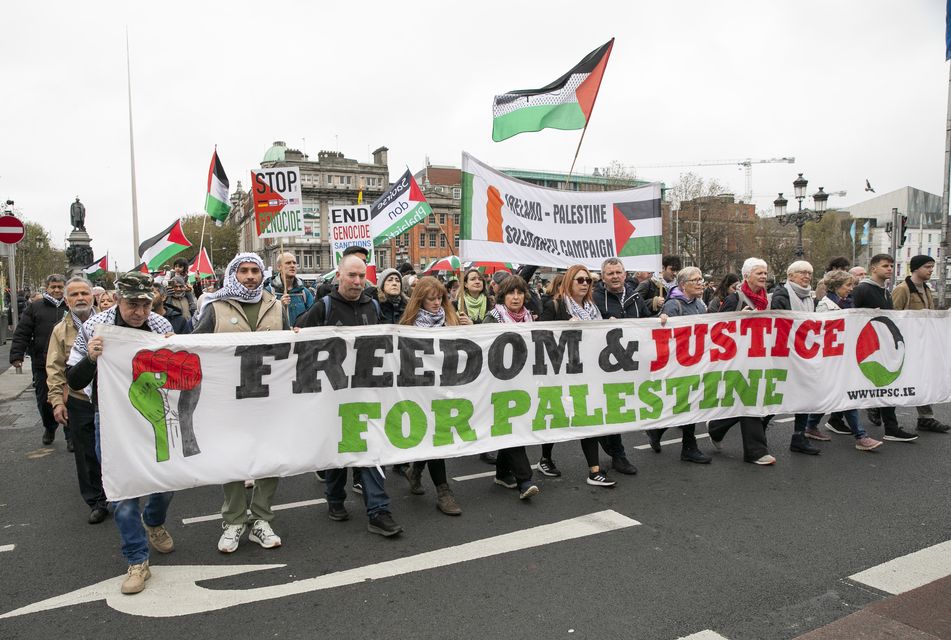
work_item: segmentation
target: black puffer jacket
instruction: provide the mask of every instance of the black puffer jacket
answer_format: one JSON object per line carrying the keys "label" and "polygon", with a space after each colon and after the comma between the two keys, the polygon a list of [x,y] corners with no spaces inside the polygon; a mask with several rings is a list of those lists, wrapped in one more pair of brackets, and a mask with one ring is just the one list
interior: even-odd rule
{"label": "black puffer jacket", "polygon": [[408,298],[405,295],[401,294],[396,298],[389,297],[384,301],[380,302],[381,314],[381,324],[399,324],[408,302]]}
{"label": "black puffer jacket", "polygon": [[296,326],[301,327],[336,326],[360,326],[380,324],[380,309],[379,302],[369,297],[365,290],[357,301],[351,301],[340,296],[339,291],[335,289],[329,294],[330,304],[330,316],[325,319],[325,301],[320,297],[307,312],[297,318]]}
{"label": "black puffer jacket", "polygon": [[599,281],[594,285],[593,300],[603,319],[618,318],[640,318],[653,316],[648,310],[647,305],[629,281],[625,281],[623,296],[610,292],[605,286],[603,282]]}
{"label": "black puffer jacket", "polygon": [[26,353],[32,353],[33,366],[45,369],[48,346],[52,330],[68,311],[65,302],[58,307],[46,299],[42,298],[29,304],[19,319],[12,341],[9,357],[11,363],[22,361]]}

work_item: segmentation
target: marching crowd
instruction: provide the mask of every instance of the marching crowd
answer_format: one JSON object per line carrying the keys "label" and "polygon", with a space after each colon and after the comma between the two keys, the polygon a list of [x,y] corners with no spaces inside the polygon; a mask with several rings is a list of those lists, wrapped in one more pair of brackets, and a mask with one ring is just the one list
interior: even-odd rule
{"label": "marching crowd", "polygon": [[[192,289],[187,282],[187,261],[181,259],[161,280],[137,271],[118,275],[115,292],[95,287],[83,277],[48,276],[44,293],[26,305],[13,338],[9,362],[18,367],[30,353],[37,404],[43,426],[42,443],[51,445],[60,424],[75,460],[80,494],[89,509],[89,524],[102,523],[111,513],[119,529],[122,553],[129,566],[120,591],[128,595],[142,591],[149,576],[150,547],[160,553],[170,553],[175,545],[165,525],[172,491],[109,503],[103,491],[100,464],[97,362],[107,344],[93,329],[102,323],[163,334],[274,331],[309,327],[399,324],[434,330],[459,325],[652,318],[663,324],[671,317],[735,311],[758,313],[774,309],[821,313],[854,308],[923,310],[936,308],[928,283],[936,263],[928,256],[912,257],[910,275],[888,291],[895,261],[887,254],[872,256],[867,269],[834,259],[816,285],[813,265],[801,259],[787,266],[785,283],[770,285],[767,263],[755,257],[745,260],[740,274],[726,274],[717,284],[695,267],[682,268],[678,256],[664,256],[661,273],[628,273],[618,257],[605,260],[598,275],[578,264],[535,289],[530,283],[537,268],[528,266],[486,277],[475,268],[448,282],[432,276],[417,277],[410,264],[380,272],[376,286],[367,285],[366,250],[350,246],[338,264],[336,281],[311,289],[298,277],[293,254],[281,254],[274,276],[266,279],[264,262],[254,253],[238,253],[224,271],[220,288]],[[271,525],[278,477],[225,484],[219,552],[234,553],[246,531],[249,539],[267,549],[281,546],[281,540]],[[354,492],[362,494],[370,532],[389,537],[403,531],[393,518],[383,474],[376,468],[316,472],[325,485],[329,519],[340,522],[351,517],[345,505],[348,476]],[[616,486],[608,471],[636,475],[620,434],[579,439],[586,466],[586,483],[598,487]],[[495,467],[494,482],[526,501],[539,493],[527,447],[517,446],[479,457]],[[770,417],[750,417],[710,421],[707,432],[716,450],[732,426],[739,423],[745,461],[758,465],[774,465],[766,435]],[[436,508],[454,517],[463,512],[449,485],[445,460],[435,459],[394,467],[393,475],[403,477],[411,494],[423,494],[426,471],[436,491]],[[930,407],[918,407],[917,431],[908,431],[899,426],[894,406],[867,410],[867,422],[884,428],[884,441],[913,442],[921,431],[948,433],[949,427],[936,419]],[[796,414],[789,450],[808,455],[821,453],[816,443],[832,439],[820,426],[823,414]],[[857,409],[831,415],[825,425],[827,432],[852,436],[857,450],[870,452],[884,444],[867,433]],[[698,446],[695,423],[681,425],[681,461],[708,465],[712,457]],[[553,444],[544,444],[538,458],[538,472],[547,477],[561,476]],[[651,449],[660,454],[663,429],[647,430]],[[610,467],[601,464],[600,449],[610,458]]]}

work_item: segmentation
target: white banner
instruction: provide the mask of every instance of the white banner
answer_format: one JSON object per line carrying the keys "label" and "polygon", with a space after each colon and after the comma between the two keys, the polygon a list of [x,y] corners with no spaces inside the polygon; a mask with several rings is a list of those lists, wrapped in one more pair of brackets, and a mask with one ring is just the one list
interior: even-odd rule
{"label": "white banner", "polygon": [[466,260],[500,261],[564,268],[580,263],[591,269],[598,269],[606,258],[619,257],[627,270],[659,271],[661,266],[662,224],[659,183],[653,183],[640,188],[612,191],[563,191],[540,187],[507,176],[482,163],[467,153],[462,154],[462,207],[460,245],[460,257]]}
{"label": "white banner", "polygon": [[342,256],[343,251],[350,246],[361,246],[368,251],[367,264],[375,264],[375,258],[373,250],[373,237],[370,230],[370,205],[348,205],[346,206],[331,206],[329,210],[328,226],[329,238],[331,245],[331,255],[332,265],[335,269]]}
{"label": "white banner", "polygon": [[261,238],[266,238],[304,235],[303,210],[300,175],[298,167],[283,167],[279,168],[263,168],[251,171],[251,192],[255,215],[257,236]]}
{"label": "white banner", "polygon": [[658,427],[669,427],[730,416],[817,412],[886,405],[910,406],[951,401],[951,319],[948,312],[884,312],[862,310],[821,314],[781,312],[716,314],[671,319],[665,328],[656,320],[538,323],[431,329],[394,325],[313,328],[300,331],[163,337],[149,332],[99,325],[106,344],[98,369],[104,487],[110,500],[243,479],[292,475],[323,468],[381,465],[475,454],[504,448]]}

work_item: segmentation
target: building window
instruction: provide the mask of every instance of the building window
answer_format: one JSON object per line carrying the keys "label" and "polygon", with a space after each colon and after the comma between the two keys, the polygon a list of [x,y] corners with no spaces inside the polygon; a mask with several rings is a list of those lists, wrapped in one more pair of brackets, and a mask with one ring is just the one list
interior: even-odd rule
{"label": "building window", "polygon": [[446,221],[446,217],[445,213],[440,213],[439,216],[439,223],[440,225],[444,225]]}
{"label": "building window", "polygon": [[457,212],[456,214],[453,214],[453,221],[455,226],[458,227],[460,223],[460,216]]}
{"label": "building window", "polygon": [[313,255],[309,253],[308,254],[304,254],[303,259],[303,268],[308,270],[313,269]]}
{"label": "building window", "polygon": [[341,176],[341,183],[347,185],[351,185],[352,183],[352,176],[348,175],[346,176]]}
{"label": "building window", "polygon": [[442,234],[439,234],[439,244],[440,248],[445,248],[446,246],[446,238],[445,234],[440,233]]}
{"label": "building window", "polygon": [[421,233],[419,235],[419,245],[420,247],[424,247],[426,246],[425,241],[425,234]]}
{"label": "building window", "polygon": [[438,235],[434,232],[429,232],[429,247],[434,248],[436,247],[436,235]]}
{"label": "building window", "polygon": [[452,198],[455,199],[461,199],[462,191],[460,187],[453,187],[452,192]]}
{"label": "building window", "polygon": [[460,238],[459,234],[455,234],[454,237],[454,245],[458,250],[460,239]]}

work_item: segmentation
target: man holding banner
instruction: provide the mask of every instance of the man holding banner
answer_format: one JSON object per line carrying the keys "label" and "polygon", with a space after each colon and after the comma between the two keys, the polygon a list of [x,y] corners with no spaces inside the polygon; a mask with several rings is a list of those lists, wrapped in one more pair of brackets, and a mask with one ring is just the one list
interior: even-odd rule
{"label": "man holding banner", "polygon": [[[218,291],[208,295],[199,314],[199,319],[192,333],[222,333],[268,331],[278,331],[289,328],[285,314],[273,294],[263,290],[263,261],[254,253],[240,253],[230,262],[226,270],[224,286]],[[252,485],[250,502],[244,480],[231,481],[224,485],[224,502],[222,508],[222,531],[217,548],[223,553],[233,553],[238,547],[241,538],[250,523],[249,539],[267,549],[279,547],[282,543],[269,524],[274,516],[272,504],[279,482],[278,477],[258,478]]]}

